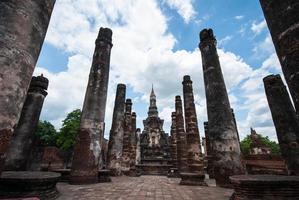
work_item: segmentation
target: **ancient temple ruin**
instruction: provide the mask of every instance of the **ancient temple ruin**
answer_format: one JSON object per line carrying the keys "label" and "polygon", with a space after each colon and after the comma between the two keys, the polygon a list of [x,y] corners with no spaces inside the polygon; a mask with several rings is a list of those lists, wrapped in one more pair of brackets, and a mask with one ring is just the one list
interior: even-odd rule
{"label": "ancient temple ruin", "polygon": [[158,109],[156,103],[156,96],[154,92],[154,88],[152,87],[150,98],[150,103],[148,111],[148,117],[143,121],[144,129],[140,135],[140,143],[141,159],[141,163],[137,166],[141,171],[142,174],[162,174],[166,175],[168,172],[170,165],[169,166],[170,156],[170,152],[169,139],[168,134],[164,133],[163,126],[164,120],[159,118],[158,113]]}

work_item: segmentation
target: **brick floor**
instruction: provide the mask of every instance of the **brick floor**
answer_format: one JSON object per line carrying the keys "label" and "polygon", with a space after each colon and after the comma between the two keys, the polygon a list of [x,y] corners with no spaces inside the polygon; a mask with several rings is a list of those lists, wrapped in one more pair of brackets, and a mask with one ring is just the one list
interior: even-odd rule
{"label": "brick floor", "polygon": [[216,187],[212,181],[208,181],[209,187],[199,186],[182,186],[178,184],[181,179],[173,178],[169,178],[162,176],[152,176],[130,177],[123,176],[121,177],[112,177],[112,183],[103,183],[88,185],[70,185],[66,183],[60,183],[56,186],[61,193],[59,200],[101,200],[99,199],[112,200],[116,199],[119,200],[189,200],[193,199],[200,200],[228,200],[232,193],[233,190]]}

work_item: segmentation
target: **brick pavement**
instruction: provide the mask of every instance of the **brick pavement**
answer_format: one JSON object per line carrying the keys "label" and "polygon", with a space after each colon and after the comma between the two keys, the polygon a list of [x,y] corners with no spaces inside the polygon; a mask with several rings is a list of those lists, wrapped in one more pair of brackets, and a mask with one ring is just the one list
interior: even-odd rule
{"label": "brick pavement", "polygon": [[61,193],[61,195],[57,200],[99,200],[103,199],[108,200],[190,200],[194,199],[199,200],[228,200],[232,193],[232,190],[217,187],[210,181],[208,181],[209,187],[201,186],[182,186],[178,184],[181,179],[173,178],[169,178],[162,176],[152,176],[130,177],[123,176],[121,177],[112,177],[112,183],[102,183],[90,185],[70,185],[66,183],[60,183],[56,186]]}

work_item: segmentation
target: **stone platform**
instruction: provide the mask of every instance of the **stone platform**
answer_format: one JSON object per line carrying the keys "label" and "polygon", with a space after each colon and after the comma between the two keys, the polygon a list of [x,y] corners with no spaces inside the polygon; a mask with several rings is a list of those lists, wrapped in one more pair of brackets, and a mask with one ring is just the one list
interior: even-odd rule
{"label": "stone platform", "polygon": [[291,176],[269,175],[239,175],[237,176],[231,176],[230,179],[233,186],[235,190],[234,194],[230,200],[299,200],[299,176]]}
{"label": "stone platform", "polygon": [[180,179],[178,178],[168,178],[165,176],[145,176],[135,177],[122,176],[118,177],[111,177],[113,182],[107,183],[101,183],[89,185],[70,185],[66,183],[58,183],[58,189],[62,195],[57,200],[119,200],[194,200],[228,200],[232,194],[233,190],[217,187],[216,188],[214,180],[206,180],[210,187],[202,186],[189,186],[179,185]]}
{"label": "stone platform", "polygon": [[60,195],[56,188],[56,184],[60,178],[60,173],[49,172],[29,171],[6,171],[2,173],[0,180],[0,199],[7,198],[17,198],[36,197],[42,199],[46,199],[48,200],[55,199]]}
{"label": "stone platform", "polygon": [[205,180],[205,176],[204,174],[192,173],[180,173],[181,180],[180,183],[182,185],[200,186],[207,186],[207,183],[203,180]]}
{"label": "stone platform", "polygon": [[152,164],[140,164],[136,165],[137,170],[142,174],[140,175],[162,175],[167,176],[169,171],[172,166],[173,165],[163,164],[154,163]]}

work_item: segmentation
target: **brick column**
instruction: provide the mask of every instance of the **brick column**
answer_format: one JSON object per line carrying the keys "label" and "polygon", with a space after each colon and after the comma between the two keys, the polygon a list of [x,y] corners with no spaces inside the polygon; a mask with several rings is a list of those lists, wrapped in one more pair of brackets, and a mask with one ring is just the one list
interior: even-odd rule
{"label": "brick column", "polygon": [[45,36],[51,15],[56,0],[29,0],[25,1],[13,0],[8,0],[0,2],[0,69],[0,139],[0,175],[3,168],[9,143],[20,116],[22,108],[26,98],[26,95],[32,76]]}
{"label": "brick column", "polygon": [[282,70],[294,103],[298,115],[299,103],[299,47],[298,49],[299,43],[299,6],[298,1],[294,0],[260,0],[261,7],[262,7],[267,24],[270,31],[275,48],[279,59],[281,64]]}
{"label": "brick column", "polygon": [[281,79],[280,75],[269,75],[263,79],[264,83],[265,90],[268,102],[270,108],[278,139],[282,155],[286,161],[290,175],[299,175],[299,126],[297,117],[286,88]]}
{"label": "brick column", "polygon": [[47,91],[48,85],[48,79],[42,76],[32,77],[32,78],[25,102],[24,104],[18,124],[14,132],[7,154],[5,165],[6,170],[13,171],[23,171],[27,170],[27,162],[29,158],[31,149],[33,144],[34,134],[36,130],[38,123],[44,100],[47,94],[46,89]]}
{"label": "brick column", "polygon": [[123,84],[118,84],[116,94],[114,108],[112,123],[112,125],[110,133],[108,146],[107,161],[107,165],[113,175],[121,175],[121,159],[123,146],[124,126],[124,116],[125,106],[126,86]]}
{"label": "brick column", "polygon": [[70,179],[72,184],[77,184],[96,183],[98,179],[99,162],[101,157],[102,141],[104,129],[104,119],[109,75],[110,61],[110,56],[112,45],[112,31],[107,28],[101,28],[99,32],[93,57],[93,60],[90,73],[83,106],[79,133],[75,147]]}

